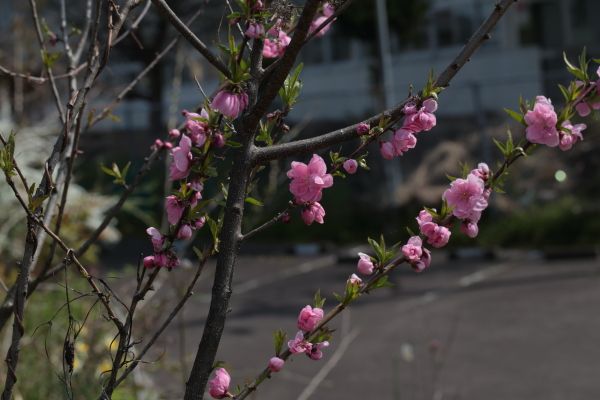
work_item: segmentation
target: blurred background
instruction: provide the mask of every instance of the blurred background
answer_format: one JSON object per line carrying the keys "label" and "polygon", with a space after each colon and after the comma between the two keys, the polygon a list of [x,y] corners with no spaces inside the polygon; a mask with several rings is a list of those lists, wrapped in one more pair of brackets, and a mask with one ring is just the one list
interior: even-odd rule
{"label": "blurred background", "polygon": [[[588,118],[584,141],[565,154],[557,149],[538,149],[533,157],[518,162],[506,183],[506,194],[494,194],[481,222],[479,238],[472,240],[455,231],[447,252],[434,252],[432,270],[417,276],[408,271],[397,275],[395,288],[369,297],[338,325],[340,332],[322,363],[299,359],[260,391],[256,398],[509,399],[588,399],[600,397],[597,375],[600,365],[594,316],[600,303],[597,254],[600,234],[599,118]],[[450,175],[460,174],[462,161],[473,165],[484,160],[493,168],[501,157],[491,138],[504,138],[508,128],[519,138],[523,134],[502,109],[517,109],[520,96],[529,100],[542,93],[559,105],[562,99],[557,83],[567,84],[571,78],[564,67],[563,51],[574,60],[586,46],[590,56],[600,57],[600,2],[592,0],[520,0],[501,21],[489,39],[440,97],[436,128],[419,136],[418,147],[395,161],[382,161],[376,144],[370,148],[369,170],[341,180],[324,193],[325,224],[305,227],[298,216],[261,234],[242,248],[229,329],[219,357],[232,364],[234,379],[241,383],[259,370],[270,351],[270,332],[282,326],[293,336],[295,312],[312,298],[312,290],[319,285],[324,293],[340,290],[365,239],[383,233],[391,243],[406,237],[406,225],[415,230],[414,216],[423,205],[437,207]],[[315,136],[359,121],[398,102],[423,86],[430,70],[441,72],[491,11],[493,0],[363,0],[355,2],[324,37],[311,42],[301,53],[303,92],[287,123],[292,128],[283,140]],[[208,95],[218,87],[218,77],[190,46],[182,42],[115,108],[111,116],[83,134],[63,235],[75,248],[97,224],[121,191],[99,166],[131,162],[130,176],[140,167],[154,140],[182,122],[181,109],[193,109],[204,100],[199,84]],[[166,163],[158,163],[84,261],[126,294],[130,277],[141,254],[151,251],[144,228],[163,224],[162,203],[169,190],[164,171]],[[40,169],[60,128],[48,87],[0,73],[0,133],[17,132],[17,158],[32,181],[39,180]],[[213,270],[209,268],[193,301],[157,349],[154,360],[119,394],[126,398],[178,398],[201,332]],[[116,48],[87,109],[97,115],[175,36],[174,30],[151,8],[139,28]],[[59,381],[48,364],[56,363],[57,354],[44,354],[44,341],[61,338],[60,314],[54,315],[64,301],[63,288],[47,285],[47,296],[33,295],[28,333],[54,317],[54,328],[32,336],[24,352],[29,368],[39,368],[46,377],[43,384],[19,383],[23,399],[52,398]],[[4,0],[0,2],[0,66],[39,77],[43,70],[27,3]],[[13,281],[25,234],[24,217],[4,181],[0,193],[0,265],[5,282]],[[265,205],[248,205],[246,230],[270,218],[287,203],[287,161],[272,163],[262,175],[253,195]],[[213,0],[179,0],[171,5],[183,19],[203,9],[192,30],[213,47],[228,29],[224,2]],[[97,389],[103,366],[85,367],[111,350],[100,327],[80,342],[79,388]],[[190,272],[184,267],[167,275],[146,307],[139,329],[151,328],[156,314],[175,302]],[[49,33],[59,32],[57,0],[38,1]],[[67,15],[75,36],[83,21],[84,2],[70,2]],[[220,192],[218,181],[207,185],[205,199]],[[64,67],[64,59],[57,59],[57,71]],[[90,307],[82,300],[81,315]],[[341,148],[351,152],[355,143]]]}

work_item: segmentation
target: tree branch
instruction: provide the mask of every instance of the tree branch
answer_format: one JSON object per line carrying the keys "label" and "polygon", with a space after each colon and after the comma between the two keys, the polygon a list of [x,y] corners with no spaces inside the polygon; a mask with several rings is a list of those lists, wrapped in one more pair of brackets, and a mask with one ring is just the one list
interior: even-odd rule
{"label": "tree branch", "polygon": [[[305,154],[326,148],[358,137],[356,130],[358,123],[320,136],[256,149],[255,157],[252,163],[256,164],[293,155]],[[501,0],[495,7],[493,11],[472,36],[458,55],[437,78],[435,83],[436,87],[448,87],[450,82],[480,46],[491,37],[490,32],[511,5],[519,0]],[[402,117],[402,110],[408,98],[395,107],[371,117],[366,121],[371,125],[378,122],[383,116],[389,116],[393,122]]]}
{"label": "tree branch", "polygon": [[226,65],[210,51],[210,50],[187,26],[186,24],[182,22],[168,5],[165,0],[152,0],[152,2],[159,10],[171,23],[187,41],[203,55],[210,64],[211,64],[228,78],[231,78],[231,73]]}

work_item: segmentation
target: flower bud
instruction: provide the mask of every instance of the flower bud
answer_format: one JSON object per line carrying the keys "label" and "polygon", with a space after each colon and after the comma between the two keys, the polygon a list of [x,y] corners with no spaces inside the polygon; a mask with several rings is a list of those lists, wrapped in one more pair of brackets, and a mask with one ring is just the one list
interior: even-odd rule
{"label": "flower bud", "polygon": [[282,359],[278,357],[272,357],[269,361],[268,367],[271,372],[279,372],[283,367],[285,363],[286,362]]}

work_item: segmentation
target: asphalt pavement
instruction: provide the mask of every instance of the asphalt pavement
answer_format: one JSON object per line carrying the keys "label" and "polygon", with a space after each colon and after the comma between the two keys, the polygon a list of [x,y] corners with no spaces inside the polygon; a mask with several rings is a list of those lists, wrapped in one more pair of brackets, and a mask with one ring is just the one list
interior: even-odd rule
{"label": "asphalt pavement", "polygon": [[[499,261],[443,261],[435,257],[430,270],[417,274],[404,269],[393,276],[395,288],[384,288],[360,299],[331,325],[337,330],[321,361],[313,361],[302,355],[295,356],[282,371],[261,385],[253,399],[313,399],[344,400],[373,399],[406,400],[591,400],[600,398],[600,261],[593,259],[549,261],[528,258]],[[346,279],[356,268],[352,263],[337,263],[333,257],[276,257],[242,257],[238,262],[229,318],[217,358],[226,362],[234,385],[247,383],[262,369],[273,354],[272,332],[281,328],[291,336],[296,333],[295,321],[300,308],[311,303],[316,287],[327,297],[326,310],[336,304],[331,292],[341,292]],[[213,266],[209,264],[194,296],[181,316],[165,334],[151,356],[160,362],[141,367],[152,378],[161,399],[180,399],[185,373],[191,365],[202,331],[209,300]],[[175,294],[187,281],[192,271],[181,269],[170,273],[144,312],[166,310],[175,298]]]}

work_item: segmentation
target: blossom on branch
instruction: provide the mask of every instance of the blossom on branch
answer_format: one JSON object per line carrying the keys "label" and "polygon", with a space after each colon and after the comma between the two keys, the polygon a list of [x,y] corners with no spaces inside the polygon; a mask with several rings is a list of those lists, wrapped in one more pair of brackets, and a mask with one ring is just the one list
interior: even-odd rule
{"label": "blossom on branch", "polygon": [[227,371],[223,368],[219,368],[215,370],[215,376],[208,382],[209,388],[209,393],[213,398],[218,399],[222,399],[230,396],[229,392],[229,387],[231,379]]}
{"label": "blossom on branch", "polygon": [[290,43],[291,39],[281,27],[279,23],[278,23],[267,32],[267,36],[264,41],[263,54],[263,58],[276,58],[281,57],[284,53],[287,47]]}
{"label": "blossom on branch", "polygon": [[232,119],[236,119],[248,105],[248,97],[247,93],[235,93],[225,89],[223,89],[217,93],[211,103],[211,108]]}
{"label": "blossom on branch", "polygon": [[306,305],[301,311],[298,317],[297,323],[298,329],[299,329],[305,332],[309,332],[313,330],[319,323],[322,320],[324,313],[322,309],[317,307],[313,308],[309,305]]}
{"label": "blossom on branch", "polygon": [[320,224],[324,223],[325,210],[319,202],[312,202],[303,207],[301,212],[301,216],[303,221],[306,225],[311,225],[314,221]]}
{"label": "blossom on branch", "polygon": [[543,96],[537,96],[533,110],[529,110],[525,115],[524,119],[527,126],[526,131],[526,137],[529,142],[537,144],[543,144],[552,147],[556,147],[559,143],[559,135],[556,126],[558,118],[550,99]]}
{"label": "blossom on branch", "polygon": [[328,174],[326,165],[323,159],[319,156],[314,154],[308,165],[301,162],[292,161],[291,165],[291,169],[287,171],[287,176],[292,180],[289,187],[291,192],[295,197],[296,203],[316,202],[320,200],[322,196],[322,190],[333,186],[333,179],[332,175]]}

